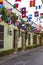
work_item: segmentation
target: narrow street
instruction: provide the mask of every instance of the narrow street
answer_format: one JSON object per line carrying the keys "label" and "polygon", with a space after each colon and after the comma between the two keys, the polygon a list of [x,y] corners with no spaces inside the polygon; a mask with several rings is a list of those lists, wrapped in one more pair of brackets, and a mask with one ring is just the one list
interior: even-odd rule
{"label": "narrow street", "polygon": [[12,59],[7,62],[2,64],[3,65],[43,65],[43,47],[39,48],[38,48],[29,52],[18,57]]}

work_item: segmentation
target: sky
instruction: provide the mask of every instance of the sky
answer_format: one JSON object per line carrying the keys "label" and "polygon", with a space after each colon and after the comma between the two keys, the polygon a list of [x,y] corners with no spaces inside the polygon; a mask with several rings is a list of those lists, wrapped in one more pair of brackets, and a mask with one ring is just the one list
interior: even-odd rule
{"label": "sky", "polygon": [[[36,8],[35,7],[31,7],[29,6],[30,4],[30,0],[21,0],[21,2],[15,2],[15,0],[8,0],[12,5],[16,3],[19,3],[19,8],[18,6],[19,11],[22,7],[26,7],[26,11],[28,11],[27,16],[30,14],[32,14],[33,15],[32,20],[37,24],[41,24],[39,25],[43,26],[43,22],[39,23],[41,22],[35,20],[37,19],[34,17],[34,11],[36,11]],[[42,8],[38,10],[39,12],[39,13],[43,11],[43,5],[41,0],[35,0],[35,6],[42,5]],[[43,19],[40,20],[43,21]]]}

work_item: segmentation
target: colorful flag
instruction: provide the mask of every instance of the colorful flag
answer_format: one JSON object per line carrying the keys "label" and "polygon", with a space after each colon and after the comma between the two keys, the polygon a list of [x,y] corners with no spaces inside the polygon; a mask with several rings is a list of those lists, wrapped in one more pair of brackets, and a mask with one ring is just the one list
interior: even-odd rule
{"label": "colorful flag", "polygon": [[3,2],[5,0],[0,0],[0,2]]}
{"label": "colorful flag", "polygon": [[15,21],[14,26],[17,26],[17,22],[16,23]]}
{"label": "colorful flag", "polygon": [[25,30],[25,24],[26,23],[22,22],[22,30]]}
{"label": "colorful flag", "polygon": [[15,0],[15,2],[21,2],[21,0]]}
{"label": "colorful flag", "polygon": [[0,8],[3,8],[4,7],[3,4],[0,4]]}
{"label": "colorful flag", "polygon": [[43,18],[43,13],[40,13],[40,17]]}
{"label": "colorful flag", "polygon": [[39,9],[41,9],[42,6],[40,5],[38,6],[36,6],[36,10]]}
{"label": "colorful flag", "polygon": [[30,1],[30,7],[35,7],[35,1]]}
{"label": "colorful flag", "polygon": [[5,0],[0,0],[0,8],[3,8],[4,7],[3,2]]}
{"label": "colorful flag", "polygon": [[3,1],[5,0],[0,0],[0,5],[3,5]]}
{"label": "colorful flag", "polygon": [[0,2],[0,4],[3,4],[3,2]]}
{"label": "colorful flag", "polygon": [[32,17],[30,17],[29,16],[28,21],[31,21]]}
{"label": "colorful flag", "polygon": [[11,8],[6,11],[10,14],[11,14],[12,10],[12,8]]}
{"label": "colorful flag", "polygon": [[32,14],[29,14],[27,18],[28,23],[30,20],[31,22],[32,16]]}
{"label": "colorful flag", "polygon": [[22,18],[25,18],[26,17],[26,13],[22,13]]}
{"label": "colorful flag", "polygon": [[14,8],[18,8],[19,4],[17,3],[13,5]]}
{"label": "colorful flag", "polygon": [[26,7],[24,7],[21,9],[22,13],[22,18],[26,17]]}
{"label": "colorful flag", "polygon": [[37,11],[35,11],[34,14],[35,17],[38,17],[39,16],[39,12]]}
{"label": "colorful flag", "polygon": [[12,24],[12,20],[10,20],[9,19],[8,24]]}
{"label": "colorful flag", "polygon": [[22,9],[22,13],[24,13],[25,12],[26,14],[26,7],[25,7],[23,8]]}

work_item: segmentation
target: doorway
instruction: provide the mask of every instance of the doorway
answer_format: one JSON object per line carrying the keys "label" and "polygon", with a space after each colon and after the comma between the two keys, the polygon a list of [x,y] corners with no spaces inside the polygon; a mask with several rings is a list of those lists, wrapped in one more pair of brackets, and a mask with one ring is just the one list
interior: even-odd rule
{"label": "doorway", "polygon": [[16,30],[14,30],[14,37],[13,48],[17,49],[18,47],[18,31]]}
{"label": "doorway", "polygon": [[28,34],[28,45],[30,45],[30,34]]}

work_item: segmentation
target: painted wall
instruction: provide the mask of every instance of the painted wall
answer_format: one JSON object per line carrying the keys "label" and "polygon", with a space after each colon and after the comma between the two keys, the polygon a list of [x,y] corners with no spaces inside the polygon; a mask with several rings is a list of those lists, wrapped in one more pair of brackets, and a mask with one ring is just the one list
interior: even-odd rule
{"label": "painted wall", "polygon": [[8,24],[4,22],[1,22],[0,25],[4,25],[4,48],[1,48],[0,51],[10,49],[14,48],[13,47],[13,26],[11,24],[12,35],[8,35]]}
{"label": "painted wall", "polygon": [[[13,49],[13,45],[14,35],[14,30],[18,30],[17,27],[16,27],[12,24],[8,26],[8,24],[4,22],[1,22],[0,25],[4,25],[4,48],[0,48],[0,51],[11,49]],[[18,39],[18,48],[21,47],[22,43],[21,42],[21,35]],[[12,35],[9,35],[8,32],[8,27],[10,26],[12,33]]]}

